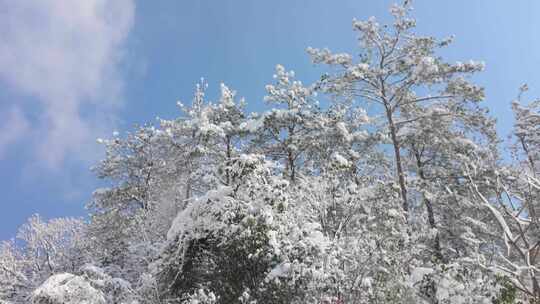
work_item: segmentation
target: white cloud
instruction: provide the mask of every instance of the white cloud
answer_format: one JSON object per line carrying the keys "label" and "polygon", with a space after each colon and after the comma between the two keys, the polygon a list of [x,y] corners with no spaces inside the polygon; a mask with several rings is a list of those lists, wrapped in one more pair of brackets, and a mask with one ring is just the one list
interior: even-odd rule
{"label": "white cloud", "polygon": [[0,133],[0,159],[4,155],[12,144],[16,142],[17,139],[23,136],[27,133],[29,128],[29,124],[24,115],[18,107],[13,106],[8,110],[6,111],[4,115],[0,115],[0,121],[2,121],[0,128],[1,132]]}
{"label": "white cloud", "polygon": [[[127,37],[133,25],[135,7],[134,0],[85,0],[81,1],[65,0],[0,0],[0,80],[19,94],[33,97],[10,102],[1,101],[0,111],[4,112],[16,102],[18,109],[29,109],[33,113],[40,113],[29,125],[20,111],[11,114],[13,120],[25,123],[24,134],[31,134],[38,160],[50,167],[57,167],[69,154],[84,159],[90,143],[94,143],[94,138],[102,131],[109,128],[116,107],[121,99],[122,83],[119,67]],[[0,152],[17,139],[12,136],[6,139],[0,138]],[[7,130],[2,125],[0,134]],[[26,128],[31,128],[31,132],[26,132]],[[24,133],[19,131],[18,137]]]}

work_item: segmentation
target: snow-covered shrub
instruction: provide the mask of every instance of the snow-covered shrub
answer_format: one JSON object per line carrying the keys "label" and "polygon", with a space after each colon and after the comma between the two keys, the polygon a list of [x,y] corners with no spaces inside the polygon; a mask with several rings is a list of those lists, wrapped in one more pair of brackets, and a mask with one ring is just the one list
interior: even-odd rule
{"label": "snow-covered shrub", "polygon": [[305,297],[306,285],[315,268],[320,266],[318,258],[324,252],[327,241],[314,223],[300,223],[292,211],[287,190],[288,182],[271,175],[272,168],[260,155],[241,155],[232,164],[229,169],[234,182],[229,186],[222,186],[192,201],[176,218],[168,234],[169,243],[156,267],[160,277],[161,289],[173,296],[183,299],[203,288],[214,294],[218,303],[232,303],[239,300],[244,293],[248,291],[252,299],[267,303],[279,303]]}
{"label": "snow-covered shrub", "polygon": [[93,287],[87,279],[83,277],[67,273],[63,273],[50,276],[42,285],[32,292],[31,301],[34,304],[106,304],[108,303],[103,292]]}
{"label": "snow-covered shrub", "polygon": [[33,304],[67,304],[74,303],[89,304],[112,303],[133,303],[135,296],[131,287],[130,283],[123,279],[113,277],[106,273],[105,270],[90,264],[85,264],[78,272],[78,274],[62,273],[53,275],[32,292],[31,298]]}
{"label": "snow-covered shrub", "polygon": [[85,255],[86,242],[85,238],[86,224],[82,219],[72,218],[59,218],[46,221],[36,214],[28,219],[27,223],[23,224],[18,231],[16,239],[0,243],[0,300],[11,301],[15,303],[27,303],[31,291],[41,284],[52,275],[59,273],[76,271],[89,257]]}

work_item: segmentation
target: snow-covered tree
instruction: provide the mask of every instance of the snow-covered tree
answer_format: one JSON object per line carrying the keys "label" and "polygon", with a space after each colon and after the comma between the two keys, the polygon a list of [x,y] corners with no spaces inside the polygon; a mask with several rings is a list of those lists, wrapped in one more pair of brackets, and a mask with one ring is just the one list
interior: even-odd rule
{"label": "snow-covered tree", "polygon": [[197,85],[194,99],[191,106],[187,107],[180,103],[181,109],[185,116],[172,120],[161,120],[161,126],[167,136],[172,156],[177,161],[174,165],[184,170],[185,180],[185,192],[184,199],[188,200],[193,196],[202,194],[215,183],[228,184],[230,179],[228,173],[224,172],[223,179],[215,180],[215,169],[223,163],[230,161],[237,153],[245,134],[242,126],[245,119],[244,110],[245,102],[243,98],[236,100],[236,92],[228,88],[225,84],[221,84],[221,95],[218,103],[212,103],[205,100],[205,94],[206,82]]}
{"label": "snow-covered tree", "polygon": [[279,160],[284,167],[285,174],[292,182],[296,180],[300,166],[305,160],[305,154],[312,144],[316,143],[317,131],[321,122],[319,118],[320,112],[313,88],[304,86],[300,81],[294,79],[294,71],[287,72],[283,66],[277,64],[275,73],[276,85],[266,85],[267,96],[264,101],[273,106],[271,110],[246,122],[243,126],[255,135],[252,141],[253,150],[275,160]]}
{"label": "snow-covered tree", "polygon": [[[123,139],[118,136],[108,140],[98,140],[106,146],[106,158],[94,168],[99,177],[111,183],[111,187],[99,189],[94,192],[92,201],[88,205],[91,218],[88,235],[93,243],[91,247],[96,249],[94,253],[94,259],[105,265],[116,266],[122,268],[127,272],[138,272],[131,268],[134,264],[133,258],[139,259],[144,257],[136,257],[142,250],[151,255],[153,250],[151,244],[159,242],[164,234],[171,219],[170,213],[176,213],[175,199],[176,172],[167,165],[165,155],[167,151],[162,142],[160,134],[154,127],[141,127]],[[145,268],[145,264],[138,260],[135,264]]]}
{"label": "snow-covered tree", "polygon": [[17,237],[22,242],[23,252],[26,257],[32,260],[36,271],[47,271],[52,273],[70,269],[73,270],[84,262],[85,258],[83,251],[85,244],[84,236],[86,225],[81,219],[73,218],[58,218],[47,221],[43,221],[38,215],[34,215],[23,225],[19,229]]}
{"label": "snow-covered tree", "polygon": [[393,25],[380,25],[374,18],[353,22],[353,29],[359,33],[360,51],[358,56],[308,48],[313,61],[334,68],[313,85],[305,85],[281,65],[276,65],[275,83],[266,86],[266,108],[247,116],[244,111],[245,101],[223,83],[218,98],[211,102],[204,79],[196,87],[191,105],[179,104],[180,112],[177,118],[161,119],[154,125],[144,125],[124,135],[113,133],[112,138],[97,140],[105,146],[106,156],[93,170],[107,185],[93,193],[87,222],[81,219],[64,218],[45,221],[36,215],[20,228],[16,239],[0,244],[0,303],[31,303],[216,304],[227,303],[348,304],[373,303],[540,303],[539,263],[540,141],[539,101],[523,106],[520,96],[512,105],[516,120],[509,150],[513,161],[506,161],[495,131],[495,122],[480,102],[484,97],[483,89],[469,81],[469,76],[483,69],[481,62],[448,63],[437,52],[451,42],[417,34],[409,0],[392,7]]}
{"label": "snow-covered tree", "polygon": [[306,277],[312,276],[318,262],[315,257],[323,251],[326,241],[315,222],[298,222],[300,218],[294,215],[287,190],[288,182],[273,174],[275,168],[260,155],[241,154],[231,162],[225,165],[231,177],[231,184],[220,186],[199,197],[194,198],[183,211],[179,213],[168,233],[168,244],[156,266],[156,271],[160,278],[161,288],[171,301],[175,299],[181,301],[189,299],[202,288],[215,296],[217,303],[228,303],[239,302],[241,298],[269,303],[290,303],[307,296],[305,292]]}
{"label": "snow-covered tree", "polygon": [[0,303],[24,303],[28,295],[36,285],[27,274],[28,261],[16,246],[13,241],[3,241],[0,247]]}
{"label": "snow-covered tree", "polygon": [[85,236],[86,228],[86,223],[80,219],[74,218],[60,218],[44,221],[37,214],[28,219],[27,223],[21,226],[17,234],[17,239],[10,241],[4,241],[0,246],[0,301],[6,301],[16,303],[27,303],[29,293],[51,275],[58,273],[75,270],[85,263],[89,257],[85,254],[86,244]]}
{"label": "snow-covered tree", "polygon": [[418,121],[435,117],[445,117],[452,114],[447,108],[460,107],[467,102],[476,102],[483,98],[483,89],[468,82],[464,76],[482,70],[483,64],[474,62],[449,64],[435,54],[436,50],[449,44],[449,40],[439,41],[435,38],[416,35],[414,31],[416,21],[408,16],[410,5],[406,2],[403,6],[395,5],[390,9],[395,23],[389,27],[380,25],[373,17],[366,21],[353,21],[353,29],[359,33],[359,40],[361,49],[357,59],[347,53],[333,53],[329,50],[308,48],[308,52],[315,63],[324,63],[337,68],[336,74],[325,74],[321,80],[321,85],[326,92],[342,95],[363,102],[380,106],[382,127],[387,129],[394,154],[396,175],[400,189],[403,211],[408,212],[410,203],[407,198],[407,188],[406,173],[402,159],[403,144],[399,133],[410,124]]}
{"label": "snow-covered tree", "polygon": [[513,134],[516,140],[515,146],[516,158],[525,160],[526,165],[523,166],[534,176],[540,176],[540,101],[537,100],[530,103],[526,106],[520,104],[521,95],[528,90],[527,85],[523,85],[520,89],[519,99],[512,103],[512,109],[514,113],[515,119],[514,131]]}
{"label": "snow-covered tree", "polygon": [[533,102],[527,106],[520,106],[521,95],[528,89],[524,85],[520,90],[519,99],[511,104],[515,115],[513,135],[515,142],[511,150],[514,156],[514,163],[498,167],[493,176],[484,175],[482,180],[474,181],[470,176],[477,174],[477,165],[471,165],[467,171],[470,181],[470,198],[483,207],[489,215],[488,219],[483,222],[489,224],[493,232],[492,243],[495,249],[485,252],[484,258],[480,260],[480,265],[500,276],[513,288],[518,290],[531,303],[540,303],[540,277],[538,256],[540,252],[540,240],[538,236],[540,231],[538,210],[540,201],[540,182],[537,165],[540,131],[540,116],[538,110],[538,102]]}

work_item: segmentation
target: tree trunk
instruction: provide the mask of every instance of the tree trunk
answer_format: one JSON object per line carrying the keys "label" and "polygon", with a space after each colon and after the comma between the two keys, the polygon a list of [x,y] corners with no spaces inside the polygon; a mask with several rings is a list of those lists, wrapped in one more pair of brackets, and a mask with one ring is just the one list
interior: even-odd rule
{"label": "tree trunk", "polygon": [[[440,243],[440,239],[439,232],[436,225],[433,208],[432,202],[423,194],[423,203],[425,204],[428,217],[428,221],[430,228],[437,230],[434,241],[434,245],[435,257],[441,261],[444,261],[442,253],[442,249]],[[420,154],[417,149],[413,145],[412,149],[415,157],[417,166],[418,172],[419,177],[424,181],[426,180],[424,172]]]}
{"label": "tree trunk", "polygon": [[292,151],[291,152],[289,148],[288,153],[287,160],[290,173],[290,179],[294,184],[295,180],[296,170],[294,161],[294,157]]}
{"label": "tree trunk", "polygon": [[227,164],[226,173],[226,184],[229,185],[230,185],[230,169],[227,167],[231,165],[231,159],[232,155],[231,150],[231,139],[229,135],[227,135],[226,138],[226,166]]}
{"label": "tree trunk", "polygon": [[402,167],[402,163],[400,153],[400,145],[399,141],[397,137],[397,131],[393,119],[391,111],[387,106],[386,112],[389,125],[392,142],[394,150],[395,158],[396,169],[398,177],[398,182],[400,187],[400,191],[402,200],[402,207],[407,214],[408,210],[407,194],[406,183],[404,173]]}

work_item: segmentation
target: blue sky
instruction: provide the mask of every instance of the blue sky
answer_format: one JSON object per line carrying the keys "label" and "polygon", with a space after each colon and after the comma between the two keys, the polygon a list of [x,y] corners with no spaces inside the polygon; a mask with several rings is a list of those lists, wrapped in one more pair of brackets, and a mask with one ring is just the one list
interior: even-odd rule
{"label": "blue sky", "polygon": [[[264,1],[232,0],[163,1],[103,0],[72,1],[68,0],[18,1],[0,0],[0,194],[0,239],[13,237],[17,229],[33,212],[49,217],[85,214],[84,206],[94,189],[104,184],[95,179],[89,169],[103,154],[95,139],[128,130],[135,124],[154,122],[156,117],[171,118],[178,114],[176,100],[190,101],[194,85],[202,76],[210,83],[209,96],[216,96],[222,81],[247,99],[250,112],[263,109],[264,85],[271,82],[274,66],[279,63],[296,72],[298,78],[308,83],[319,78],[321,70],[311,64],[305,52],[306,47],[327,47],[335,51],[355,52],[356,41],[350,21],[374,16],[383,21],[389,21],[388,6],[395,1],[365,0],[321,1],[282,0]],[[449,60],[483,60],[487,70],[475,79],[487,88],[486,104],[499,121],[499,132],[506,137],[512,124],[509,102],[516,96],[518,87],[525,82],[530,85],[529,99],[540,95],[540,21],[536,15],[540,10],[540,1],[515,1],[461,0],[449,1],[416,0],[413,5],[419,32],[440,37],[455,35],[455,43],[442,53]]]}

